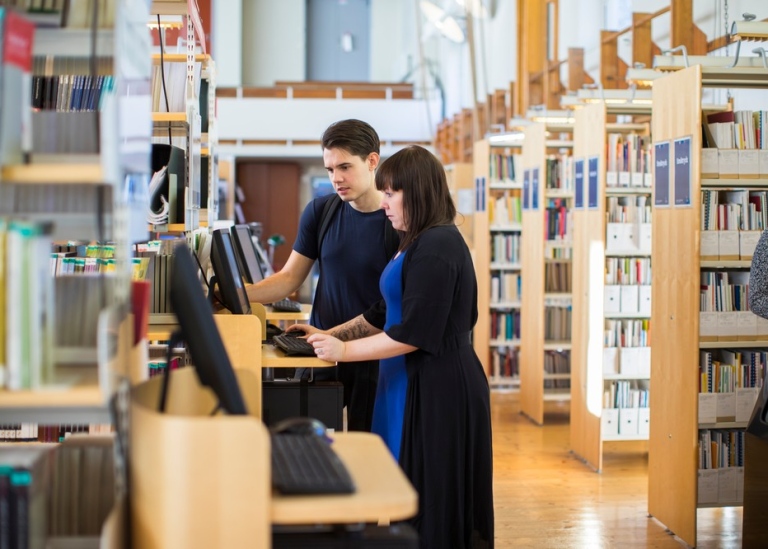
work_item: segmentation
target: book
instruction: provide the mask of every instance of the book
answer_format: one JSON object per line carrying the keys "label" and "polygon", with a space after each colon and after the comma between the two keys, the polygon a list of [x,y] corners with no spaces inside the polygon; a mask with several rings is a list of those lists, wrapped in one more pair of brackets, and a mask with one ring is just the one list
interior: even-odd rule
{"label": "book", "polygon": [[32,81],[31,77],[32,53],[35,27],[33,23],[17,13],[0,8],[0,164],[17,164],[23,161],[23,153],[31,150],[31,109],[29,103],[32,93]]}

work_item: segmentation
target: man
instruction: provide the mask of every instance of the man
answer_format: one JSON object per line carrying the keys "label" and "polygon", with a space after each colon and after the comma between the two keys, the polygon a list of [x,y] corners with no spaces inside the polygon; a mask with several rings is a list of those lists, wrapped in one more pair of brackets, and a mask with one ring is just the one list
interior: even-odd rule
{"label": "man", "polygon": [[[382,271],[396,251],[398,242],[387,236],[394,232],[381,207],[381,193],[375,187],[375,171],[379,163],[380,140],[375,130],[368,123],[351,119],[337,122],[328,127],[322,137],[323,161],[336,193],[315,199],[307,205],[301,217],[299,232],[288,260],[280,271],[247,289],[251,301],[265,303],[273,302],[292,294],[303,284],[315,261],[319,261],[319,277],[309,324],[322,329],[330,328],[359,315],[381,299],[378,282]],[[341,363],[337,368],[319,368],[314,371],[314,380],[338,380],[344,385],[344,402],[347,409],[347,425],[349,430],[370,431],[378,374],[378,360],[355,363]],[[331,215],[329,223],[320,242],[318,236],[327,201],[336,200],[337,195],[342,201]],[[309,373],[298,371],[298,376]]]}

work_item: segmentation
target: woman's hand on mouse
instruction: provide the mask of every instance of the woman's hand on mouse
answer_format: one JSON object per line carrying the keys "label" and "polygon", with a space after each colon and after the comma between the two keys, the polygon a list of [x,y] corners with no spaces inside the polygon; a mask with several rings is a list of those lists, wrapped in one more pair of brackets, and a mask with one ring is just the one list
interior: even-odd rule
{"label": "woman's hand on mouse", "polygon": [[307,339],[313,346],[317,357],[329,362],[342,362],[345,352],[345,343],[334,337],[324,333],[316,333]]}

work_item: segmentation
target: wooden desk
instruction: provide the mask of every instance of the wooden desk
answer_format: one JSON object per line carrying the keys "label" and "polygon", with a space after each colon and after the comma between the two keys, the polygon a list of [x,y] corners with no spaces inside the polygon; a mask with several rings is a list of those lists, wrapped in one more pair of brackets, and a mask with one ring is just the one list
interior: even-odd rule
{"label": "wooden desk", "polygon": [[295,322],[308,321],[310,317],[312,305],[303,303],[301,305],[302,309],[301,312],[290,312],[276,311],[270,306],[265,306],[266,314],[266,318],[268,322],[272,322],[291,321]]}
{"label": "wooden desk", "polygon": [[[261,368],[291,368],[295,367],[306,368],[319,368],[336,366],[336,362],[330,362],[311,357],[287,357],[281,350],[270,344],[261,344]],[[172,324],[154,324],[149,326],[147,335],[147,339],[151,341],[164,341],[169,339],[171,334],[179,326]]]}
{"label": "wooden desk", "polygon": [[[156,410],[163,379],[154,378],[131,388],[130,466],[132,529],[133,545],[143,549],[233,547],[268,547],[271,533],[270,524],[290,525],[379,523],[385,524],[413,516],[417,510],[417,494],[380,438],[370,433],[333,433],[333,447],[347,467],[357,486],[356,494],[346,495],[284,496],[272,492],[270,481],[270,444],[268,430],[256,416],[209,414],[217,403],[211,391],[201,386],[191,368],[172,370],[166,414]],[[260,390],[260,380],[251,371],[239,370],[236,374],[249,410],[256,410],[252,403]]]}
{"label": "wooden desk", "polygon": [[315,357],[293,356],[286,356],[282,350],[271,344],[262,344],[262,351],[261,355],[262,359],[262,368],[284,367],[293,368],[293,367],[308,368],[323,368],[336,366],[336,362],[329,362]]}
{"label": "wooden desk", "polygon": [[332,447],[344,462],[358,487],[355,494],[345,495],[283,496],[273,491],[271,502],[271,523],[280,525],[373,522],[385,524],[413,516],[417,512],[418,499],[417,494],[379,436],[370,433],[350,432],[331,434],[334,441]]}

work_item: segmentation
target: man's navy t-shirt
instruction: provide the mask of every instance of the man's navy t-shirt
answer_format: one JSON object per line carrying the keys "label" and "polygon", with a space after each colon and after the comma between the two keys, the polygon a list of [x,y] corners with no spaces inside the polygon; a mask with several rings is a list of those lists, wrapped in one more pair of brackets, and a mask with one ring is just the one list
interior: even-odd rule
{"label": "man's navy t-shirt", "polygon": [[[321,246],[321,256],[319,260],[320,272],[312,309],[311,324],[322,329],[327,329],[347,321],[361,314],[382,298],[379,288],[380,275],[390,259],[385,248],[385,223],[389,223],[383,210],[365,213],[357,211],[348,203],[342,202],[331,220]],[[301,217],[298,236],[293,246],[295,251],[313,260],[318,260],[317,234],[319,229],[319,220],[326,202],[335,196],[331,194],[315,199],[307,205]]]}

